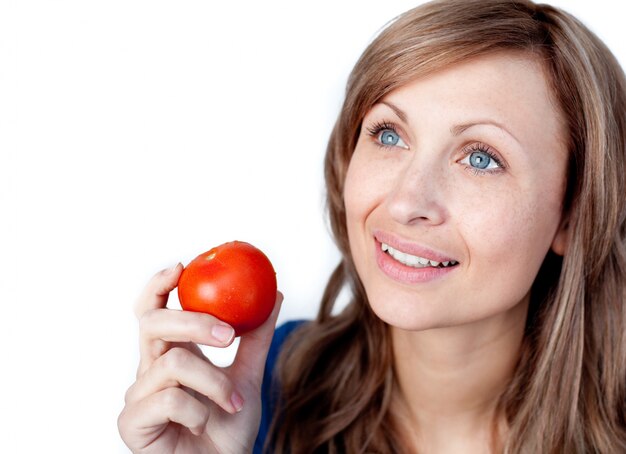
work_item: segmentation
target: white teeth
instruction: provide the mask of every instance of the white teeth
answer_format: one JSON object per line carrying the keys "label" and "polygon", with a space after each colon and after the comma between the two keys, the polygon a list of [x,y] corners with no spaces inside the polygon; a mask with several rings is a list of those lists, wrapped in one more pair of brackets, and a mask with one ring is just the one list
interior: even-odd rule
{"label": "white teeth", "polygon": [[458,263],[455,261],[450,261],[440,262],[417,256],[401,252],[384,243],[381,243],[381,250],[388,253],[396,260],[408,266],[419,268],[421,268],[429,266],[434,267],[438,267],[440,264],[445,267],[455,265]]}
{"label": "white teeth", "polygon": [[399,260],[411,266],[416,266],[420,265],[419,259],[418,257],[403,253],[400,253],[396,251],[397,260]]}

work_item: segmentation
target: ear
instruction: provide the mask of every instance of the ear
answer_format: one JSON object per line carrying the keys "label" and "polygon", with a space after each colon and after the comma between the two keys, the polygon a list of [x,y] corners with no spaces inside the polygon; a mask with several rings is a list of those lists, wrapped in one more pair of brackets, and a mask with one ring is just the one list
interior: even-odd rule
{"label": "ear", "polygon": [[564,216],[554,237],[551,246],[552,251],[556,254],[560,256],[564,256],[567,251],[569,240],[569,216]]}

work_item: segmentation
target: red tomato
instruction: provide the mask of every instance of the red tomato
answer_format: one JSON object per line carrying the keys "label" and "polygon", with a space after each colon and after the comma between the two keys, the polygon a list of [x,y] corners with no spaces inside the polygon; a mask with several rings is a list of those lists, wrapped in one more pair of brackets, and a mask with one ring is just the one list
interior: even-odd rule
{"label": "red tomato", "polygon": [[236,336],[255,329],[268,318],[275,304],[277,288],[276,274],[271,263],[264,253],[249,243],[236,241],[220,245],[198,256],[183,270],[178,283],[178,295],[183,310],[208,313],[229,324],[235,329]]}

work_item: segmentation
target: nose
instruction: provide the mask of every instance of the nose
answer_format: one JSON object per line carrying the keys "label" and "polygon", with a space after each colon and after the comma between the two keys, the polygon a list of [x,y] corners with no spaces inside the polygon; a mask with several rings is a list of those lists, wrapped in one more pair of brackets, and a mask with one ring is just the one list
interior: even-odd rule
{"label": "nose", "polygon": [[446,186],[444,174],[441,163],[426,156],[416,153],[399,174],[393,187],[386,200],[388,210],[392,218],[397,222],[405,225],[420,224],[426,226],[434,226],[442,224],[446,219],[445,196],[444,192]]}

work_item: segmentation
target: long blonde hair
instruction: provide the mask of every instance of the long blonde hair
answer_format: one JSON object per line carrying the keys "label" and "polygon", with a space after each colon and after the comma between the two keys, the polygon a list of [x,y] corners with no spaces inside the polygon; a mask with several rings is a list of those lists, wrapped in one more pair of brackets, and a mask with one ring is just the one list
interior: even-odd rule
{"label": "long blonde hair", "polygon": [[[501,397],[499,407],[509,424],[508,439],[499,441],[507,452],[551,453],[626,452],[626,109],[626,83],[623,71],[607,47],[577,19],[559,9],[522,0],[444,0],[427,3],[403,14],[390,23],[365,50],[348,79],[344,103],[328,144],[325,165],[329,222],[343,259],[329,280],[316,321],[305,325],[287,344],[279,361],[281,400],[269,443],[273,452],[369,452],[392,453],[409,451],[389,409],[394,380],[390,338],[387,326],[373,314],[351,258],[346,229],[343,190],[347,169],[365,113],[385,95],[412,80],[470,58],[500,50],[529,52],[542,61],[567,127],[570,159],[564,209],[567,213],[569,244],[563,259],[549,252],[532,288],[528,319],[520,360],[508,389]],[[352,292],[352,301],[339,315],[333,315],[333,306],[341,289],[348,285]]]}

